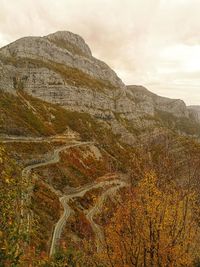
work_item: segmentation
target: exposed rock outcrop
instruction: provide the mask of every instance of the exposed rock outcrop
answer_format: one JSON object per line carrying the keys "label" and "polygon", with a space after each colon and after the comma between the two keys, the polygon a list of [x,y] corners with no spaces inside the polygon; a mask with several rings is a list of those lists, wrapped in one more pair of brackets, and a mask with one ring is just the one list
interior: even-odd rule
{"label": "exposed rock outcrop", "polygon": [[177,117],[188,117],[189,113],[185,104],[183,100],[177,99],[172,99],[164,97],[159,96],[149,91],[145,88],[141,86],[127,86],[127,91],[130,99],[132,99],[136,106],[136,108],[140,113],[141,111],[145,113],[153,116],[154,115],[156,110],[159,110],[170,113]]}
{"label": "exposed rock outcrop", "polygon": [[193,106],[189,106],[187,107],[190,115],[191,117],[192,118],[199,122],[200,122],[200,106],[196,105],[191,105]]}
{"label": "exposed rock outcrop", "polygon": [[116,114],[126,119],[135,123],[140,123],[139,119],[145,115],[154,116],[158,110],[170,113],[177,117],[189,117],[190,113],[182,100],[176,99],[171,99],[158,96],[150,92],[142,86],[126,86],[112,69],[103,62],[93,57],[90,48],[81,37],[70,32],[61,31],[42,37],[28,37],[22,38],[0,49],[0,89],[15,94],[17,90],[23,90],[33,96],[52,103],[56,103],[68,109],[83,112],[89,113],[97,118],[112,121],[112,127],[116,133],[118,132],[123,133],[125,139],[131,139],[128,132],[125,134],[126,131],[123,126],[116,122]]}

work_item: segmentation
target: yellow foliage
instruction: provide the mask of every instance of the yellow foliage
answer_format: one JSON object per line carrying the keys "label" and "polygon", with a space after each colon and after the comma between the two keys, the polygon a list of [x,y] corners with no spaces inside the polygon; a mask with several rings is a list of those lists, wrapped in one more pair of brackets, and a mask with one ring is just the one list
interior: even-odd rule
{"label": "yellow foliage", "polygon": [[193,191],[189,189],[180,189],[173,183],[166,185],[166,187],[161,189],[159,186],[159,181],[153,172],[147,172],[136,188],[132,188],[127,195],[126,202],[122,203],[117,210],[109,226],[105,232],[106,249],[104,253],[103,258],[107,257],[108,261],[115,266],[188,266],[192,266],[196,255],[199,255],[199,227],[192,211],[197,211],[196,201],[196,197]]}

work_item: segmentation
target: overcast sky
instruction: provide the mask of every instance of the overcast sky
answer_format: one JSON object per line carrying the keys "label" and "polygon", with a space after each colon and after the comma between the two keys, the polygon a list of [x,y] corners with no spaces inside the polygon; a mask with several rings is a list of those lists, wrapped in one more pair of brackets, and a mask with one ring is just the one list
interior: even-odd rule
{"label": "overcast sky", "polygon": [[89,45],[94,55],[109,64],[118,74],[126,84],[138,84],[143,85],[152,91],[161,95],[176,98],[181,98],[188,104],[200,104],[200,0],[0,0],[0,47],[21,37],[30,35],[41,36],[60,30],[68,30],[81,35]]}

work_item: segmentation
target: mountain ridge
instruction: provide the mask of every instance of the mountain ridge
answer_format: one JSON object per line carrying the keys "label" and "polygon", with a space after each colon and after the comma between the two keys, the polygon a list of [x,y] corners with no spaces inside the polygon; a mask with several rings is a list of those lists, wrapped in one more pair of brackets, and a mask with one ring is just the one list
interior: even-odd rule
{"label": "mountain ridge", "polygon": [[130,124],[135,125],[140,128],[149,129],[149,124],[153,125],[153,121],[150,117],[155,119],[154,127],[157,127],[157,117],[158,113],[168,113],[176,118],[180,118],[192,119],[199,124],[199,117],[196,110],[187,107],[183,100],[178,99],[174,99],[158,96],[142,86],[130,85],[126,86],[113,70],[105,63],[93,57],[90,48],[85,42],[83,38],[76,34],[66,31],[60,31],[43,37],[24,37],[6,46],[0,48],[0,89],[15,95],[19,92],[22,91],[32,96],[48,102],[59,105],[68,110],[79,112],[88,113],[97,119],[109,121],[110,126],[116,134],[120,134],[126,136],[124,139],[130,140],[130,144],[134,142],[134,139],[124,125],[120,121],[128,120]]}
{"label": "mountain ridge", "polygon": [[[156,246],[161,244],[162,250],[158,259],[166,254],[169,260],[172,254],[174,260],[170,262],[163,260],[162,265],[174,263],[178,266],[192,266],[190,262],[196,262],[199,251],[199,227],[197,209],[196,192],[200,192],[199,180],[200,158],[200,126],[197,107],[188,107],[181,99],[172,99],[156,95],[144,87],[135,85],[127,86],[108,65],[93,57],[89,47],[81,37],[69,32],[59,32],[42,37],[26,37],[0,49],[0,172],[2,180],[0,191],[2,198],[0,209],[4,219],[0,227],[0,253],[6,266],[76,266],[79,261],[78,266],[111,266],[124,266],[125,260],[120,261],[121,241],[114,237],[117,228],[123,241],[130,241],[129,255],[133,255],[133,249],[139,253],[135,258],[136,265],[154,266],[160,265],[159,259],[153,264],[146,252],[154,249],[149,233],[155,228]],[[184,230],[183,236],[174,247],[174,238]],[[185,209],[190,199],[195,202],[189,205],[187,219]],[[105,255],[114,252],[112,261]],[[127,266],[132,266],[134,261],[127,260]],[[149,224],[149,218],[153,218],[154,225]],[[131,225],[130,238],[127,230]],[[166,251],[166,245],[173,249]],[[189,258],[186,264],[185,252]],[[187,223],[189,228],[181,227]],[[192,243],[194,249],[188,250]],[[14,228],[17,234],[12,236]],[[180,258],[181,264],[175,263]],[[136,236],[136,243],[132,243]],[[143,265],[144,254],[146,258]]]}

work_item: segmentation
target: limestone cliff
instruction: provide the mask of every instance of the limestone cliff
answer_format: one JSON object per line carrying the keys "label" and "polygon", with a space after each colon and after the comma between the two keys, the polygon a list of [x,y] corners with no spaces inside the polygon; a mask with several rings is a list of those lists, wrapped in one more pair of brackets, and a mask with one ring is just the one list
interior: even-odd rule
{"label": "limestone cliff", "polygon": [[187,108],[189,112],[191,117],[200,122],[200,106],[196,105],[190,105],[192,106],[188,106]]}
{"label": "limestone cliff", "polygon": [[164,97],[159,96],[149,91],[145,88],[141,86],[127,86],[127,89],[129,97],[135,103],[138,110],[153,116],[155,114],[156,110],[160,110],[166,112],[172,113],[174,115],[178,117],[188,117],[189,113],[185,104],[183,100],[177,99],[172,99]]}
{"label": "limestone cliff", "polygon": [[[118,117],[131,121],[135,124],[140,124],[140,120],[144,115],[155,116],[156,112],[159,110],[169,113],[176,117],[189,117],[189,112],[185,104],[182,100],[171,99],[158,96],[150,92],[142,86],[126,86],[112,69],[105,63],[93,57],[90,48],[80,36],[66,31],[61,31],[42,37],[28,37],[22,38],[0,49],[0,90],[15,94],[19,91],[22,90],[31,95],[51,103],[55,103],[70,110],[88,113],[99,119],[109,120],[114,132],[122,134],[126,139],[130,139],[130,134],[126,127],[117,120]],[[144,125],[151,124],[151,121],[146,121]]]}

